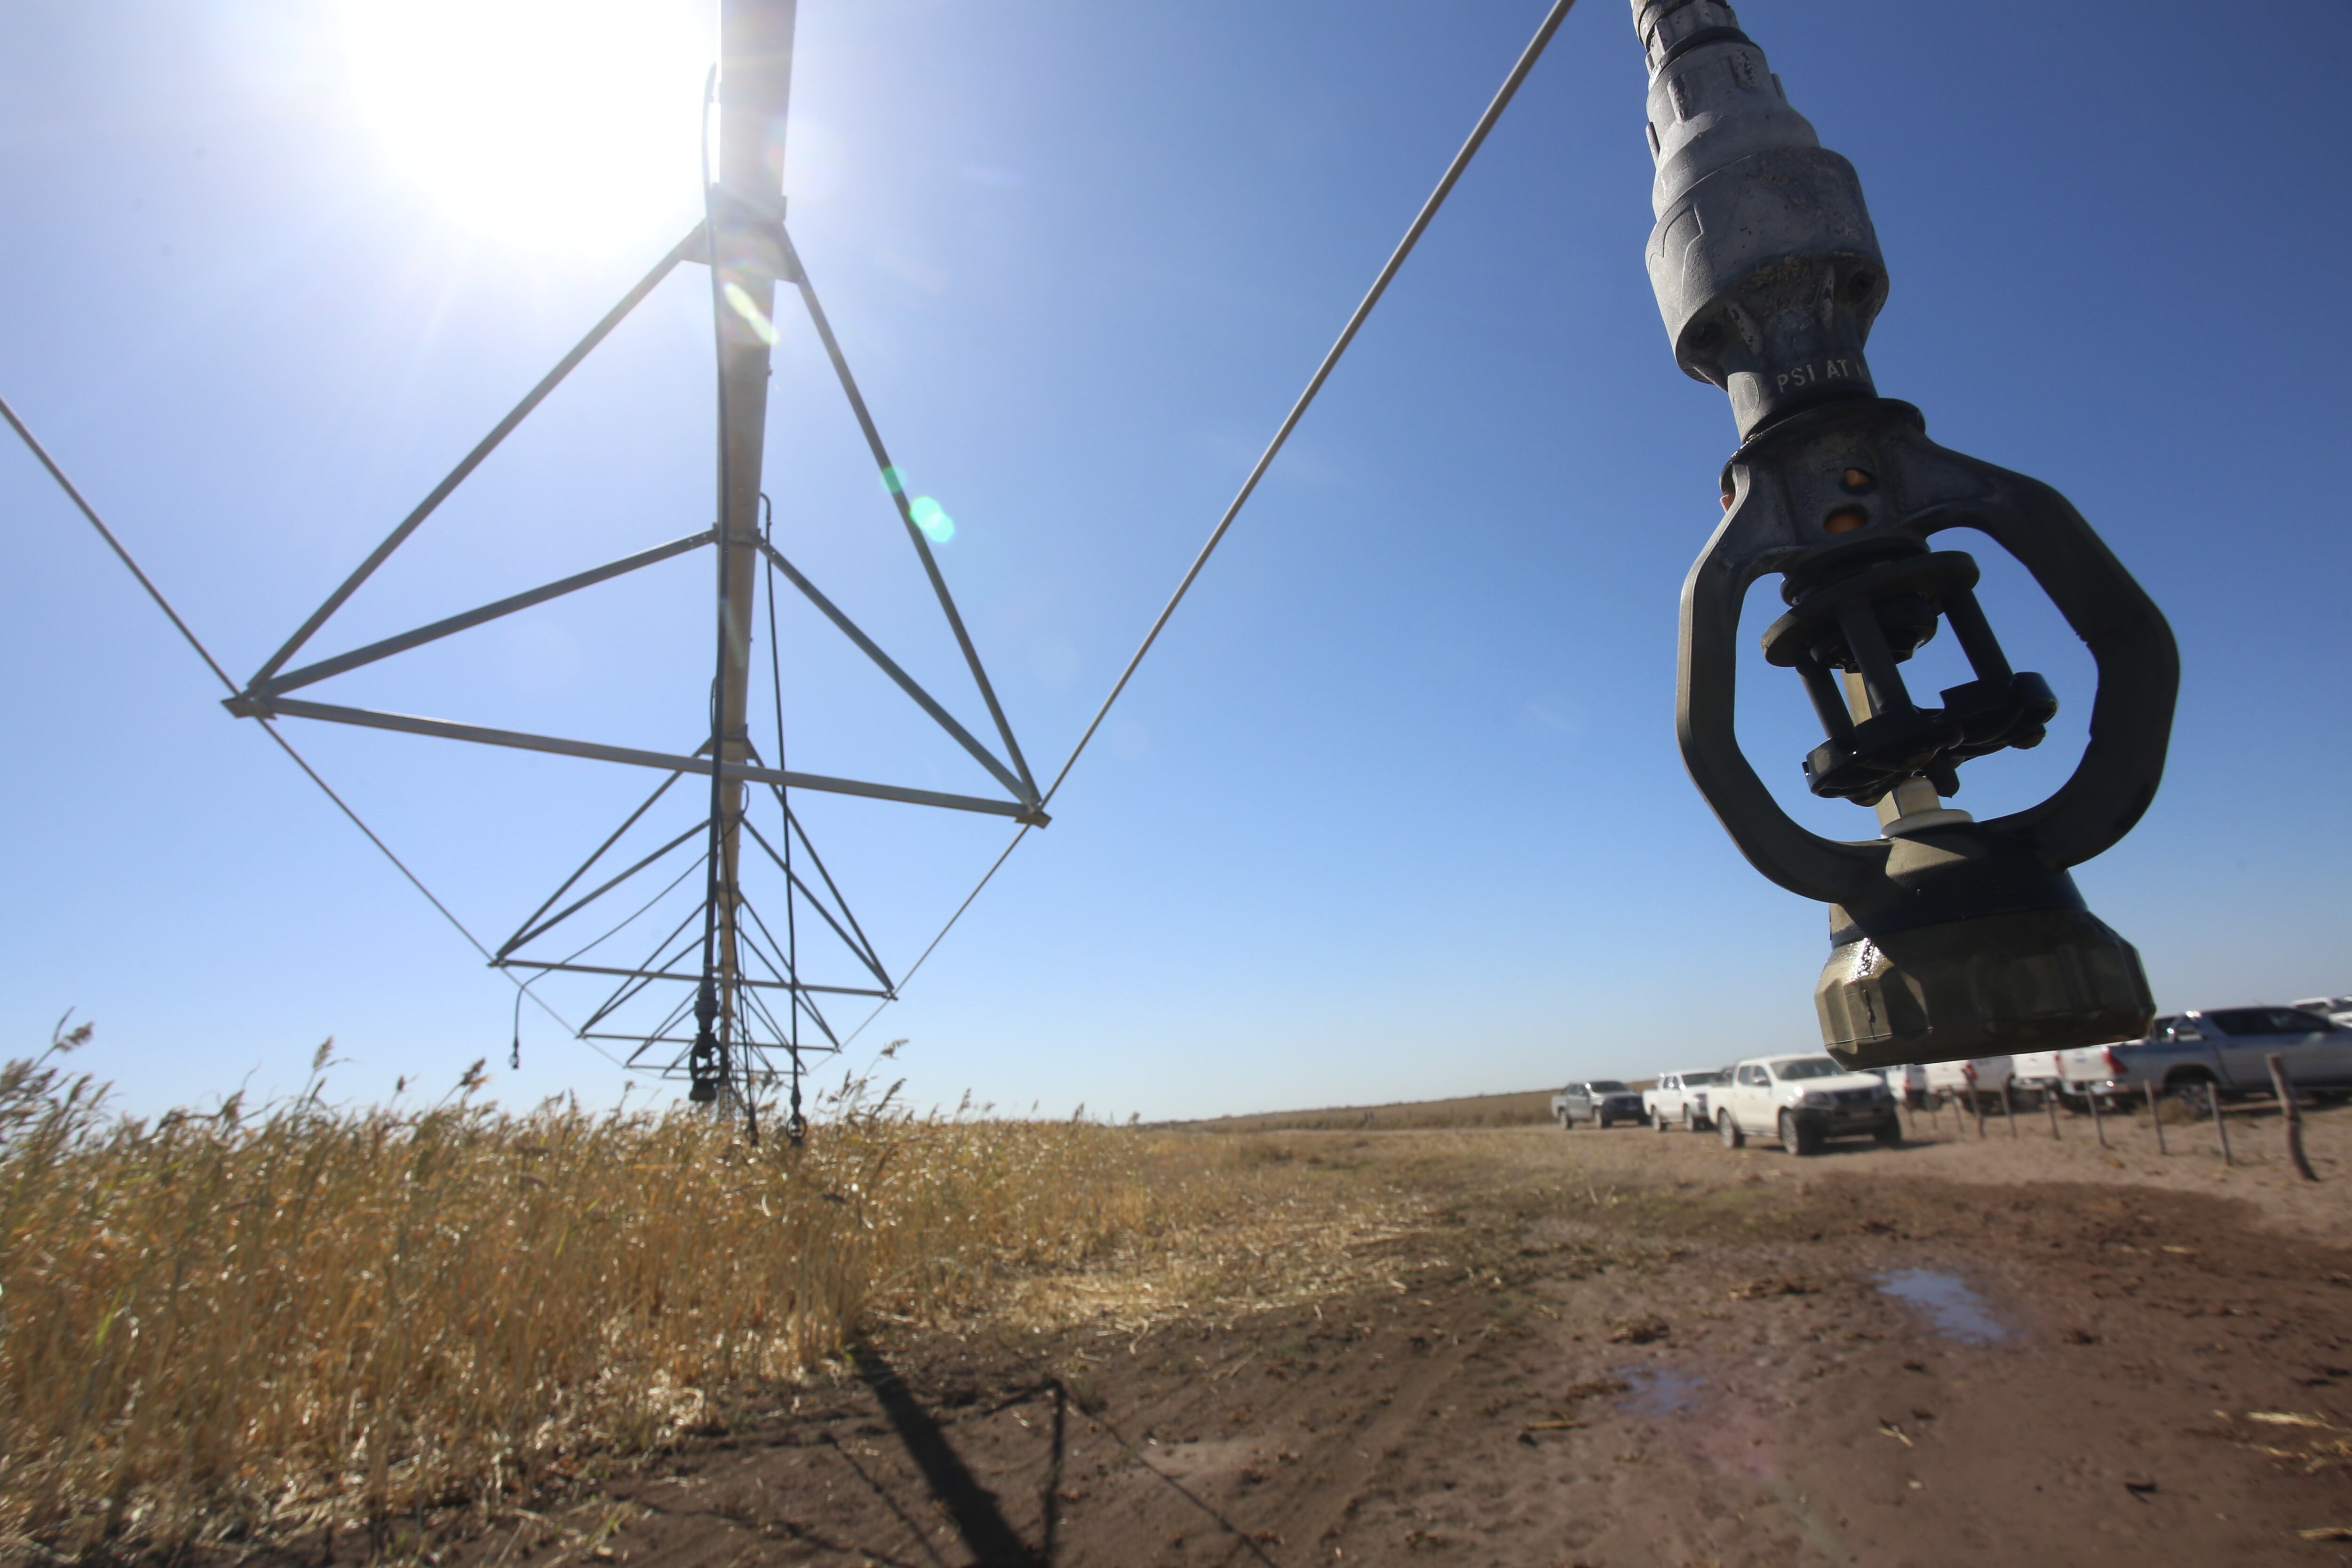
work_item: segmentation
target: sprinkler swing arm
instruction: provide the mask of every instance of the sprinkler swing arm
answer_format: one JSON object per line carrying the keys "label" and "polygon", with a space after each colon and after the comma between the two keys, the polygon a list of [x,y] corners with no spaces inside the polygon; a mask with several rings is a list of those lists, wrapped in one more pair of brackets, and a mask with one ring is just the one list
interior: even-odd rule
{"label": "sprinkler swing arm", "polygon": [[[2160,612],[2076,510],[2052,487],[1936,445],[1916,408],[1876,395],[1863,347],[1887,291],[1886,272],[1852,164],[1822,146],[1728,7],[1717,0],[1633,0],[1633,18],[1651,67],[1649,136],[1657,168],[1649,271],[1679,364],[1728,394],[1743,441],[1721,476],[1725,517],[1685,582],[1681,608],[1676,732],[1692,778],[1748,861],[1778,885],[1829,906],[1832,952],[1815,993],[1825,1046],[1849,1067],[1885,1066],[2128,1038],[2143,1031],[2155,1008],[2136,952],[2085,908],[2068,870],[2116,844],[2146,812],[2160,780],[2178,681],[2178,652]],[[2058,700],[2039,675],[2012,670],[1975,595],[1976,563],[1927,542],[1943,530],[1976,528],[2020,561],[2091,651],[2099,675],[2086,751],[2069,780],[2040,805],[1982,824],[1946,805],[1964,763],[2005,748],[2038,745]],[[1880,838],[1843,842],[1809,832],[1780,808],[1739,749],[1734,726],[1738,618],[1749,587],[1775,574],[1790,609],[1764,636],[1767,660],[1801,675],[1827,738],[1803,760],[1812,793],[1877,807]],[[1906,689],[1899,667],[1948,621],[1976,676],[1927,707]]]}

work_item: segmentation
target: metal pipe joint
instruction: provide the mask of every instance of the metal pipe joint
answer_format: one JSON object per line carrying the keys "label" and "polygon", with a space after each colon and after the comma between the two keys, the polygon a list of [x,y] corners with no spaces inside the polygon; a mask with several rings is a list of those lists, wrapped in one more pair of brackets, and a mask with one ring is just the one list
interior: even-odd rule
{"label": "metal pipe joint", "polygon": [[1688,374],[1727,392],[1742,440],[1788,414],[1821,402],[1876,395],[1863,349],[1887,293],[1886,271],[1855,170],[1843,156],[1822,147],[1811,125],[1790,106],[1761,48],[1740,29],[1733,8],[1718,0],[1633,0],[1633,19],[1650,68],[1647,134],[1656,168],[1652,205],[1657,220],[1645,254],[1651,280],[1678,363]]}

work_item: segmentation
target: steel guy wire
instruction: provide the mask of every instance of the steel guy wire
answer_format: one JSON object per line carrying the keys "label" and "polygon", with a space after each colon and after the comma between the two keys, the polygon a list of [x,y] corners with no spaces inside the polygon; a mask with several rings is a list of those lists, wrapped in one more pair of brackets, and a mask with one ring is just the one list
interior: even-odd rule
{"label": "steel guy wire", "polygon": [[[0,417],[4,419],[231,696],[239,694],[236,683],[5,399],[0,397]],[[494,960],[490,951],[332,787],[266,717],[259,720],[262,730],[406,879],[487,960]],[[530,988],[530,983],[500,970],[522,994],[570,1032],[577,1034],[571,1023]],[[618,1066],[619,1060],[590,1041],[592,1048]]]}
{"label": "steel guy wire", "polygon": [[1575,1],[1556,0],[1544,21],[1381,269],[1244,482],[1046,791],[1041,805],[1049,804],[1246,502],[1479,148]]}
{"label": "steel guy wire", "polygon": [[[1573,5],[1576,0],[1555,0],[1540,25],[1257,460],[1041,799],[1038,810],[1049,805],[1310,405]],[[1031,830],[1024,824],[898,984],[901,991]],[[896,995],[881,1002],[844,1042],[853,1041]]]}

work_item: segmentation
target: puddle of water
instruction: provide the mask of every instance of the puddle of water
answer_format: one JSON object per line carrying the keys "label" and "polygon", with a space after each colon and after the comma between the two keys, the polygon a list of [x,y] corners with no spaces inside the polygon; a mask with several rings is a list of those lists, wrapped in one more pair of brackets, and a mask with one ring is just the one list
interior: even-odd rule
{"label": "puddle of water", "polygon": [[1650,1366],[1629,1366],[1614,1369],[1614,1374],[1630,1384],[1627,1395],[1616,1403],[1616,1409],[1654,1418],[1694,1412],[1698,1406],[1703,1385],[1697,1378],[1671,1369]]}
{"label": "puddle of water", "polygon": [[1980,1344],[2000,1342],[2009,1337],[2009,1329],[1996,1318],[1982,1299],[1957,1276],[1934,1270],[1911,1268],[1896,1270],[1878,1277],[1880,1289],[1926,1314],[1937,1333],[1965,1343]]}

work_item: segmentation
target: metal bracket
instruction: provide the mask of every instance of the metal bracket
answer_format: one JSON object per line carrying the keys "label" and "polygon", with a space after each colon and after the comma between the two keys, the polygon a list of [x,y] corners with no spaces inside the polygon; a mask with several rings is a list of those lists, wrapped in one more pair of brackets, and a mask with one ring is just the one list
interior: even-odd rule
{"label": "metal bracket", "polygon": [[1731,509],[1688,576],[1683,594],[1675,724],[1685,760],[1701,791],[1758,871],[1801,896],[1856,910],[1883,903],[1891,843],[1832,841],[1806,830],[1782,811],[1740,752],[1734,730],[1738,624],[1743,598],[1757,578],[1801,567],[1810,555],[1867,536],[1862,531],[1825,536],[1823,521],[1857,504],[1837,481],[1849,467],[1881,476],[1885,486],[1864,502],[1867,531],[1925,540],[1946,529],[1979,528],[2024,565],[2090,650],[2099,671],[2087,750],[2071,778],[2040,805],[1978,826],[1989,836],[2030,843],[2034,860],[2054,872],[2090,859],[2119,840],[2147,809],[2160,780],[2179,677],[2177,649],[2161,613],[2075,510],[2054,488],[1934,444],[1916,408],[1891,400],[1827,405],[1793,416],[1744,444],[1724,469]]}

